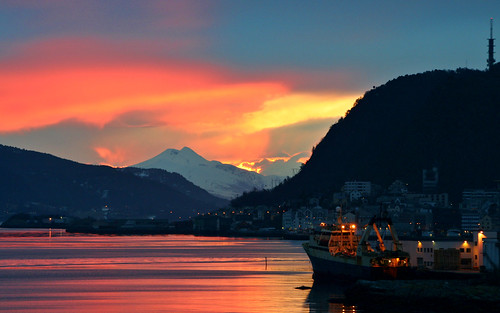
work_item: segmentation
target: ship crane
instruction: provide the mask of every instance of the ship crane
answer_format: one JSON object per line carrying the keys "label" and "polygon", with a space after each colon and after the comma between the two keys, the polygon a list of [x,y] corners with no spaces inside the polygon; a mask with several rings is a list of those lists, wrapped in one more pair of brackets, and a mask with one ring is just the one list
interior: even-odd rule
{"label": "ship crane", "polygon": [[370,221],[367,226],[367,228],[360,240],[361,245],[358,246],[358,253],[362,253],[364,247],[367,250],[368,240],[372,230],[375,232],[380,250],[381,251],[387,251],[382,237],[379,230],[379,226],[382,224],[386,224],[390,231],[393,243],[393,250],[398,251],[402,250],[402,245],[397,235],[392,226],[392,220],[387,217],[378,217],[374,216]]}

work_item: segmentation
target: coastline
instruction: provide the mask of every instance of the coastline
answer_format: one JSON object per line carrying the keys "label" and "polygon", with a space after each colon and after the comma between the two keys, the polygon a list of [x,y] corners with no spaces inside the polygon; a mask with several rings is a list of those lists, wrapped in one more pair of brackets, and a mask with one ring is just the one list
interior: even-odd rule
{"label": "coastline", "polygon": [[358,305],[362,308],[371,309],[376,308],[381,311],[398,311],[406,307],[417,307],[421,309],[448,312],[452,311],[459,312],[476,312],[496,311],[500,305],[500,285],[497,280],[490,276],[484,276],[480,279],[462,280],[441,280],[437,279],[425,280],[407,280],[389,281],[385,280],[375,281],[360,280],[355,283],[345,291],[346,302]]}

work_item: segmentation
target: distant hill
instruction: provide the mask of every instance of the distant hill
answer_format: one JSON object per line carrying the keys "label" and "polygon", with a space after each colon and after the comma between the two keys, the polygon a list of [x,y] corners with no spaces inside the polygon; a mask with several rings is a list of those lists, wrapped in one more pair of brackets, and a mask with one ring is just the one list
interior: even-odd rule
{"label": "distant hill", "polygon": [[144,218],[154,216],[161,218],[177,219],[194,215],[196,211],[205,212],[226,205],[227,201],[216,197],[187,181],[182,176],[162,170],[149,170],[134,168],[118,169],[106,166],[85,165],[46,154],[0,145],[0,215],[6,216],[14,213],[27,212],[82,216],[102,216],[105,212],[111,217],[129,217]]}
{"label": "distant hill", "polygon": [[323,139],[313,150],[311,158],[296,175],[271,191],[247,194],[233,201],[233,205],[258,204],[276,204],[290,200],[304,198],[316,193],[331,197],[333,191],[339,191],[344,182],[350,180],[369,181],[386,187],[397,178],[409,184],[409,190],[422,191],[422,171],[436,166],[439,171],[438,192],[448,192],[452,201],[460,201],[463,189],[493,187],[500,178],[500,70],[498,64],[490,71],[461,69],[454,71],[432,71],[419,74],[402,76],[365,93],[346,114],[346,116],[333,125]]}
{"label": "distant hill", "polygon": [[135,165],[133,167],[146,168],[156,168],[178,173],[196,185],[219,197],[227,199],[232,199],[246,192],[270,188],[283,180],[283,177],[273,176],[264,176],[257,173],[244,170],[229,164],[224,164],[218,161],[208,161],[188,147],[185,147],[180,150],[172,149],[168,149],[153,158]]}

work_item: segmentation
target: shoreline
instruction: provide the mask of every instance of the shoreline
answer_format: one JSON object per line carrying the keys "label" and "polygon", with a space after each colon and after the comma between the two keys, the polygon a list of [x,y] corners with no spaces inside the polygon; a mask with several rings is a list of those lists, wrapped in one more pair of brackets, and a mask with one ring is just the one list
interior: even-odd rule
{"label": "shoreline", "polygon": [[461,280],[442,280],[438,279],[424,280],[371,281],[361,280],[357,281],[354,285],[345,291],[346,301],[367,309],[372,308],[383,311],[399,310],[408,306],[417,307],[421,309],[431,309],[437,311],[474,312],[496,311],[500,305],[500,284],[491,277],[483,276],[479,279]]}
{"label": "shoreline", "polygon": [[233,237],[247,238],[251,237],[256,238],[273,238],[287,240],[292,240],[305,241],[309,239],[309,234],[295,234],[282,231],[198,231],[180,230],[163,227],[97,227],[82,225],[61,227],[61,225],[57,225],[56,227],[40,227],[41,225],[34,227],[25,226],[18,225],[15,227],[1,225],[0,228],[7,229],[48,229],[46,230],[53,229],[63,230],[68,233],[74,234],[78,233],[85,234],[119,236],[127,236],[136,235],[140,236],[155,235],[188,235],[214,237]]}

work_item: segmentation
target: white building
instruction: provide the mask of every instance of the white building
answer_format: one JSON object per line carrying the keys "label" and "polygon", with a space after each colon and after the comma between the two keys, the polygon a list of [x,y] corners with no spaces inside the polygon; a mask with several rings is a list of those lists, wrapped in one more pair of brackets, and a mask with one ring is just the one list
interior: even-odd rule
{"label": "white building", "polygon": [[419,241],[411,240],[402,240],[403,250],[410,254],[410,262],[411,266],[422,267],[433,269],[468,270],[478,270],[484,266],[486,270],[499,270],[499,250],[497,232],[486,232],[478,231],[473,233],[472,239],[466,240],[463,238],[454,237],[434,239],[430,237],[423,238]]}
{"label": "white building", "polygon": [[356,200],[358,200],[363,197],[370,196],[372,188],[371,183],[372,182],[354,181],[349,181],[344,183],[343,190],[344,193],[349,196],[351,201]]}
{"label": "white building", "polygon": [[284,230],[290,230],[294,231],[303,230],[313,229],[319,226],[323,222],[327,222],[328,218],[328,210],[324,209],[319,206],[315,206],[317,207],[309,208],[291,209],[284,213],[283,214],[283,218],[282,225]]}
{"label": "white building", "polygon": [[479,255],[479,259],[481,263],[485,270],[491,272],[500,270],[500,249],[499,236],[498,232],[479,232],[478,237],[478,247],[482,250],[482,254]]}

